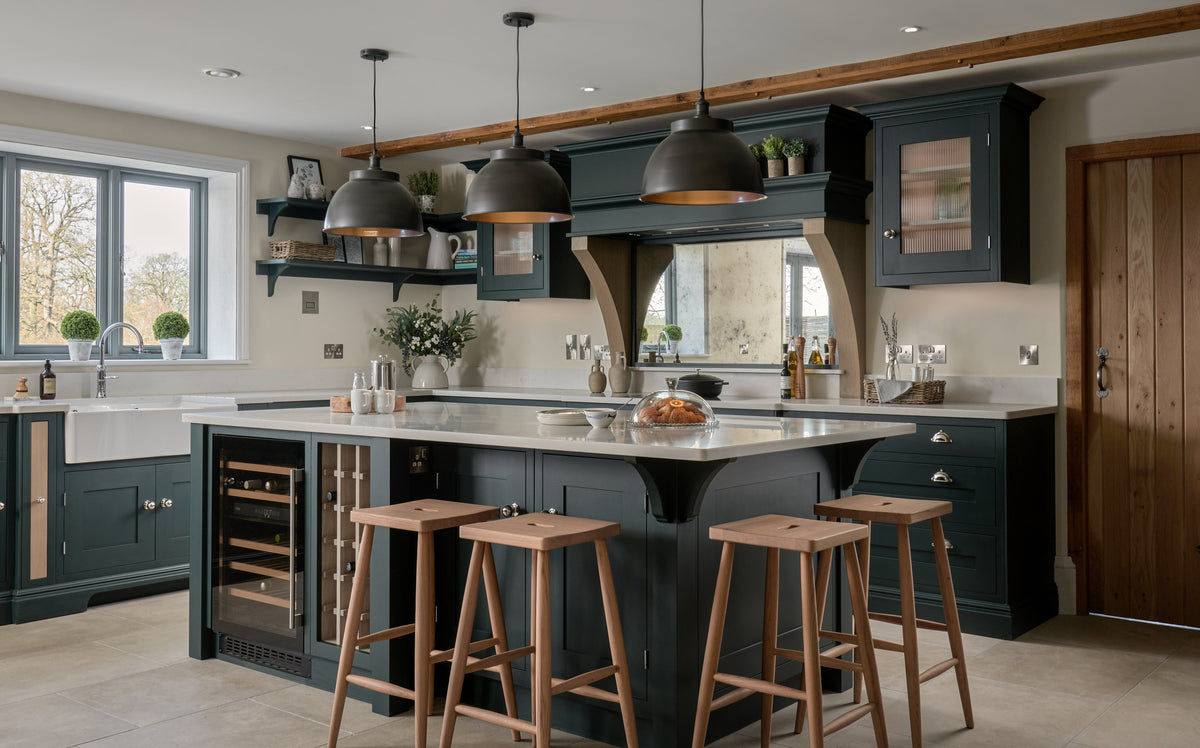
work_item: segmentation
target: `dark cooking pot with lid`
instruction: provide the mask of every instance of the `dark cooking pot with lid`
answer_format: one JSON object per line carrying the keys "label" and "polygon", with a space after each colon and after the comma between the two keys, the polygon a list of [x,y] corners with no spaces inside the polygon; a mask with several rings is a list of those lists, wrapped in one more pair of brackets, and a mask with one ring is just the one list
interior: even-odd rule
{"label": "dark cooking pot with lid", "polygon": [[708,399],[719,399],[723,387],[730,383],[721,378],[713,375],[703,373],[699,368],[693,373],[678,377],[676,388],[689,391]]}

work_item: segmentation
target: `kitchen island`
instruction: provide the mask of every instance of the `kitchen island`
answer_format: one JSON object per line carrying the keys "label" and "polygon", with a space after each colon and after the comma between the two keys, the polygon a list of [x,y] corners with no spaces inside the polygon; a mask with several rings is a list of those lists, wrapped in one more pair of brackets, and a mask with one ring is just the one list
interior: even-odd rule
{"label": "kitchen island", "polygon": [[[721,416],[719,427],[701,432],[542,426],[532,406],[417,402],[396,414],[355,416],[318,409],[191,413],[184,417],[192,424],[191,586],[190,656],[217,657],[274,671],[329,690],[333,681],[353,564],[355,532],[349,521],[350,509],[431,497],[495,505],[498,513],[551,511],[618,522],[622,533],[610,542],[642,742],[648,745],[690,745],[701,658],[720,545],[707,539],[709,526],[769,512],[811,517],[813,503],[836,496],[852,485],[865,454],[882,439],[914,434],[913,424],[798,418]],[[594,559],[586,551],[557,551],[552,567],[555,676],[582,672],[608,663]],[[754,676],[759,672],[764,553],[749,548],[739,552],[720,669]],[[414,542],[410,536],[395,531],[377,536],[370,585],[370,629],[379,630],[412,621]],[[437,547],[438,648],[452,643],[469,550],[453,533],[443,533]],[[510,642],[528,639],[529,571],[525,551],[495,549]],[[565,695],[554,700],[554,727],[617,744],[623,735],[614,705]],[[356,654],[355,670],[402,684],[411,684],[411,646],[403,638]],[[786,592],[800,577],[793,562],[781,574],[780,646],[799,649],[799,598]],[[708,734],[713,740],[758,719],[758,701],[747,700],[716,713]],[[500,702],[499,683],[483,673],[468,681],[463,700],[495,707]],[[848,608],[839,579],[832,590],[825,626],[845,625]],[[371,699],[378,712],[395,713],[410,704],[384,695],[352,692],[353,697]],[[523,717],[528,708],[528,672],[522,660],[515,667]],[[797,682],[801,668],[791,661],[779,667],[780,680]],[[842,687],[840,671],[829,673],[829,686]],[[438,668],[439,689],[449,673]],[[483,605],[476,620],[486,629]]]}

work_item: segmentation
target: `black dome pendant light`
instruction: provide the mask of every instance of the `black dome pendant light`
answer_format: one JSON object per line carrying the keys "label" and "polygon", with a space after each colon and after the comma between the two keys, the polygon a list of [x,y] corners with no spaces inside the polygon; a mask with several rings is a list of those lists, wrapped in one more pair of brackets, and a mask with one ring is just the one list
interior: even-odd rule
{"label": "black dome pendant light", "polygon": [[766,198],[758,160],[751,153],[747,145],[733,133],[731,120],[709,117],[709,105],[704,94],[704,0],[700,0],[700,93],[694,116],[671,123],[671,133],[654,150],[644,170],[640,200],[648,203],[697,206],[732,204],[761,200]]}
{"label": "black dome pendant light", "polygon": [[560,175],[546,162],[542,151],[524,147],[522,134],[519,128],[520,30],[534,24],[534,15],[522,12],[504,13],[503,24],[517,29],[516,105],[517,113],[511,147],[493,150],[489,161],[475,177],[467,193],[463,219],[486,223],[549,223],[567,221],[572,218],[569,193]]}
{"label": "black dome pendant light", "polygon": [[367,169],[351,171],[349,181],[336,191],[328,206],[323,231],[328,234],[365,237],[414,237],[424,233],[423,223],[418,206],[409,190],[400,182],[398,173],[381,169],[377,146],[377,64],[389,58],[387,50],[368,48],[360,51],[361,58],[372,62],[373,79],[372,96],[372,151]]}

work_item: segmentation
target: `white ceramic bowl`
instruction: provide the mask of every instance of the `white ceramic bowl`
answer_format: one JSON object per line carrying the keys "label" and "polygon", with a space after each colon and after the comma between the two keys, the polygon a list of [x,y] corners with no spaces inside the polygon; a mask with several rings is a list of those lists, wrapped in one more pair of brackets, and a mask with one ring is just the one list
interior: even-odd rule
{"label": "white ceramic bowl", "polygon": [[594,428],[606,428],[611,425],[616,415],[616,410],[607,408],[599,408],[595,409],[585,409],[583,412],[589,424]]}

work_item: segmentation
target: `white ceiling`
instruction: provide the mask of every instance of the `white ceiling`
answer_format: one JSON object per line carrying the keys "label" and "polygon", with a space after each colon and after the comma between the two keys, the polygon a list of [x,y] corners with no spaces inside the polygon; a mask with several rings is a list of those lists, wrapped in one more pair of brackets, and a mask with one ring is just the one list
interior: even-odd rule
{"label": "white ceiling", "polygon": [[[370,120],[370,65],[357,57],[359,48],[373,46],[391,50],[393,59],[380,65],[380,139],[395,138],[501,121],[512,116],[514,31],[499,22],[505,10],[527,10],[538,16],[535,26],[523,32],[523,114],[533,115],[617,102],[697,87],[697,0],[345,0],[207,0],[198,3],[175,0],[0,0],[6,34],[0,48],[0,89],[337,146],[370,140],[360,126]],[[713,84],[887,56],[1029,30],[1176,6],[1184,0],[842,0],[708,0],[708,81]],[[996,79],[1026,80],[1200,54],[1197,31],[921,78],[920,86],[953,77],[956,84]],[[773,104],[792,106],[801,101],[857,102],[872,96],[911,93],[917,81],[903,80],[845,91],[827,92]],[[646,129],[656,121],[543,135],[530,143],[552,143]],[[232,67],[245,73],[237,80],[215,80],[200,74],[204,67]],[[430,154],[429,159],[445,161],[487,152],[483,147]],[[925,27],[919,34],[900,33],[906,23]],[[719,110],[728,115],[747,110],[743,105]],[[598,86],[596,93],[581,92],[582,85]]]}

